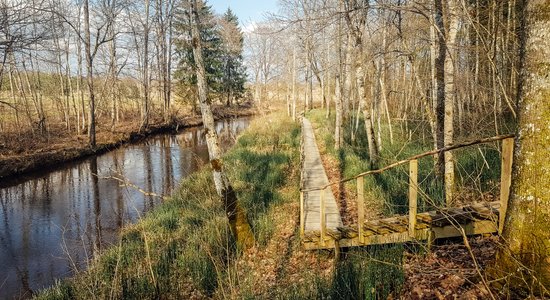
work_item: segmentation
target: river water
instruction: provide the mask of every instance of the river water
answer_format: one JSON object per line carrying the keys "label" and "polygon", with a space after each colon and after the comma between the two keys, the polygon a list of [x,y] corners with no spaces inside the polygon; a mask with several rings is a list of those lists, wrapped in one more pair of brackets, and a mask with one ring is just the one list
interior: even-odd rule
{"label": "river water", "polygon": [[[177,134],[153,136],[140,143],[128,145],[107,153],[81,161],[64,165],[42,174],[0,183],[0,299],[19,299],[31,297],[32,293],[51,285],[57,280],[73,275],[75,270],[84,269],[88,260],[98,251],[117,243],[120,228],[126,224],[134,222],[162,201],[159,197],[148,196],[134,188],[123,184],[112,177],[123,178],[144,190],[163,195],[170,195],[180,180],[198,169],[207,161],[208,153],[203,128],[189,128]],[[232,145],[237,134],[248,126],[248,117],[231,120],[217,121],[216,126],[224,147]]]}

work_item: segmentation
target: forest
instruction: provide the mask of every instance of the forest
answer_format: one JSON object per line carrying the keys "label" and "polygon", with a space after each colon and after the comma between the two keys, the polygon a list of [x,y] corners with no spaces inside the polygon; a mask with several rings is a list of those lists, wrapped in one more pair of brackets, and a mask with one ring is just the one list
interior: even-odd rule
{"label": "forest", "polygon": [[[2,204],[0,261],[10,262],[7,275],[0,275],[0,299],[89,299],[93,298],[188,299],[545,299],[550,296],[550,37],[550,0],[271,0],[276,8],[245,24],[242,5],[211,0],[0,0],[0,200]],[[80,188],[78,199],[93,199],[94,212],[71,208],[66,214],[75,224],[47,223],[63,237],[55,245],[70,264],[62,274],[41,280],[29,254],[23,258],[13,253],[32,251],[15,241],[31,239],[37,223],[17,223],[18,214],[32,218],[35,206],[57,203],[48,190],[60,185],[79,190],[68,178],[78,178],[89,172],[90,190]],[[111,234],[102,233],[111,221],[103,218],[113,182],[129,197],[115,209],[122,219]],[[102,157],[125,150],[121,162],[103,163]],[[63,179],[43,179],[72,168],[70,162],[79,166]],[[141,213],[132,198],[151,204]],[[189,138],[183,136],[197,126],[204,130]],[[159,156],[134,154],[132,146]],[[172,138],[175,142],[152,142],[157,136]],[[193,171],[174,171],[193,161]],[[179,151],[189,151],[192,142],[193,157],[182,156]],[[125,172],[134,162],[146,162]],[[247,129],[234,129],[243,121]],[[39,191],[46,181],[48,193]]]}

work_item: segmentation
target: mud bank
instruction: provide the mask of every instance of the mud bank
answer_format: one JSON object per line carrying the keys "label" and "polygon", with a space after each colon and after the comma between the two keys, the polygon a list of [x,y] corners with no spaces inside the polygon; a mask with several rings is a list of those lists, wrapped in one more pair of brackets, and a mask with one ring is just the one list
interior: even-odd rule
{"label": "mud bank", "polygon": [[[119,133],[115,140],[111,136],[110,141],[106,142],[99,138],[95,148],[91,148],[87,143],[87,139],[82,139],[82,137],[75,137],[80,142],[67,144],[67,147],[60,147],[53,149],[35,148],[27,153],[5,157],[0,157],[0,184],[10,181],[13,177],[27,174],[33,172],[38,172],[55,167],[61,164],[79,160],[95,155],[99,155],[112,150],[126,144],[138,142],[150,136],[179,131],[191,127],[202,126],[202,119],[200,115],[174,119],[168,123],[152,124],[147,129],[140,131],[130,130],[126,132]],[[218,108],[213,111],[216,120],[249,116],[256,114],[256,109],[247,107],[231,108]]]}

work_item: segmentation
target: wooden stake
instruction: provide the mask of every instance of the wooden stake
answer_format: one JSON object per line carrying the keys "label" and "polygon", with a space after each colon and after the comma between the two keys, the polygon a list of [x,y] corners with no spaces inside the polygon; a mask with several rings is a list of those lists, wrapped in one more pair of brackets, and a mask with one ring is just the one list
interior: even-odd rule
{"label": "wooden stake", "polygon": [[300,193],[300,236],[303,237],[304,235],[305,225],[305,221],[304,202],[304,193],[302,190]]}
{"label": "wooden stake", "polygon": [[357,186],[357,200],[358,222],[358,229],[359,241],[362,245],[364,242],[364,235],[363,231],[364,219],[364,177],[358,177],[356,182]]}
{"label": "wooden stake", "polygon": [[512,170],[514,139],[512,138],[508,138],[503,140],[502,145],[502,153],[501,176],[500,199],[499,219],[498,232],[502,234],[504,227],[504,225],[507,209],[510,192]]}
{"label": "wooden stake", "polygon": [[320,190],[320,245],[323,246],[325,245],[325,241],[326,223],[325,201],[325,189],[321,189],[323,190]]}
{"label": "wooden stake", "polygon": [[415,236],[415,231],[417,210],[418,180],[418,160],[411,160],[409,164],[409,231],[409,236],[413,239]]}

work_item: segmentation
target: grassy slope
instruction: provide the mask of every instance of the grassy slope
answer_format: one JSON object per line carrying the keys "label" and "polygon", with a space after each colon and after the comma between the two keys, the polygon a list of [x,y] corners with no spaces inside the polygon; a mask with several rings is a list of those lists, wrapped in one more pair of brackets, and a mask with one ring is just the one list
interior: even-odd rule
{"label": "grassy slope", "polygon": [[307,298],[314,297],[326,292],[326,281],[332,269],[332,259],[324,254],[307,253],[302,251],[297,237],[300,128],[285,117],[275,114],[256,119],[239,139],[236,145],[226,156],[227,170],[241,202],[247,212],[257,240],[257,246],[243,253],[234,248],[221,204],[215,193],[209,167],[184,180],[179,190],[167,201],[155,209],[139,222],[125,229],[119,246],[107,250],[93,262],[88,270],[41,293],[37,298],[42,299],[138,298],[143,299],[160,297],[167,299],[196,298],[285,298],[293,296]]}
{"label": "grassy slope", "polygon": [[[92,263],[89,270],[40,294],[38,299],[145,298],[177,299],[181,298],[294,299],[331,298],[336,299],[385,298],[392,293],[396,297],[405,279],[404,264],[404,246],[379,246],[350,251],[345,254],[346,259],[336,264],[329,251],[307,252],[301,250],[298,233],[299,127],[281,114],[272,114],[256,119],[226,156],[227,170],[253,227],[257,242],[257,246],[243,253],[234,248],[220,201],[215,194],[210,171],[206,168],[186,179],[175,195],[136,224],[124,230],[120,245],[108,250]],[[326,121],[322,111],[313,111],[307,115],[313,121],[320,146],[326,163],[341,177],[347,177],[368,169],[368,158],[364,147],[346,145],[340,152],[333,151],[332,122]],[[406,169],[397,169],[377,178],[368,178],[365,182],[374,216],[402,211],[406,198]],[[429,149],[429,142],[396,138],[395,144],[384,148],[382,164]],[[485,164],[476,151],[458,157],[459,165],[474,175]],[[421,177],[428,188],[430,184],[431,159],[421,161]],[[356,185],[352,182],[343,188],[349,196],[353,196]],[[484,148],[486,158],[490,164],[494,159],[490,148]],[[364,145],[364,136],[358,131],[357,145]],[[486,182],[475,176],[471,181]],[[493,169],[491,174],[498,174],[498,170]]]}

